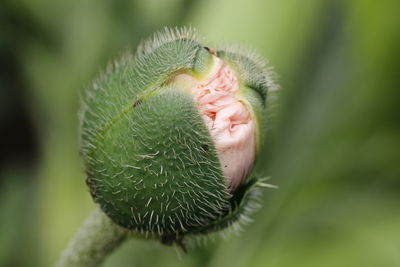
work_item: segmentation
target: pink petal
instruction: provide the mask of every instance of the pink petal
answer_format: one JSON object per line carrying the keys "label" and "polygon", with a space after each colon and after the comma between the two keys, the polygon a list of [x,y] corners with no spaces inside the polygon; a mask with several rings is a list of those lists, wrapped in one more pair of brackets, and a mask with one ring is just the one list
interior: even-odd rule
{"label": "pink petal", "polygon": [[186,84],[191,90],[203,119],[207,126],[215,143],[226,183],[232,192],[245,180],[253,165],[255,159],[256,147],[256,130],[253,113],[250,105],[244,100],[240,100],[236,97],[236,93],[239,89],[239,84],[236,76],[234,70],[217,57],[214,68],[209,77],[205,81],[201,81],[188,74],[178,74],[174,81]]}

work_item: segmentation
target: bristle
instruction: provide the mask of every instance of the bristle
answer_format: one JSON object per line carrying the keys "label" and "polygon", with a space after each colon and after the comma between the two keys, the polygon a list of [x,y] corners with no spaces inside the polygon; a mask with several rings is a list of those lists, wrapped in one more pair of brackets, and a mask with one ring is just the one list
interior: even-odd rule
{"label": "bristle", "polygon": [[265,69],[269,61],[254,50],[244,45],[240,44],[229,44],[227,45],[223,45],[218,48],[220,50],[241,55],[248,58],[254,62],[259,68]]}
{"label": "bristle", "polygon": [[199,38],[196,30],[190,27],[180,27],[182,28],[174,27],[175,28],[164,27],[164,29],[159,31],[154,34],[149,38],[141,42],[138,47],[136,52],[136,56],[140,57],[141,56],[150,53],[155,49],[166,43],[175,41],[176,40],[187,39],[196,41],[200,43],[200,38]]}
{"label": "bristle", "polygon": [[269,92],[278,90],[281,87],[277,83],[278,76],[271,66],[268,65],[269,61],[265,58],[261,56],[258,52],[253,49],[241,44],[228,44],[226,45],[219,46],[218,50],[221,50],[225,52],[230,53],[236,54],[247,58],[253,62],[258,68],[263,70],[264,72],[265,81],[264,81]]}
{"label": "bristle", "polygon": [[245,204],[241,209],[236,220],[231,220],[227,227],[217,228],[210,232],[205,235],[190,235],[186,236],[185,241],[190,247],[195,246],[206,246],[208,241],[215,242],[219,239],[227,240],[232,235],[237,235],[243,231],[244,227],[253,222],[251,218],[252,215],[261,208],[261,201],[263,185],[259,184],[260,180],[265,181],[262,177],[258,182],[256,182],[254,186],[251,187]]}

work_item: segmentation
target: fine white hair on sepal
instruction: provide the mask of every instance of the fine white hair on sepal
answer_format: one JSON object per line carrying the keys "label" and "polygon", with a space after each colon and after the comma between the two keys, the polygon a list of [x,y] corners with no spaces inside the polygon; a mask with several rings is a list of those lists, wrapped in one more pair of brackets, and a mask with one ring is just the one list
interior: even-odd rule
{"label": "fine white hair on sepal", "polygon": [[188,248],[195,247],[207,246],[208,242],[214,243],[221,239],[224,240],[228,240],[232,235],[239,236],[241,232],[243,232],[245,226],[253,223],[253,219],[250,218],[254,213],[262,207],[261,203],[261,199],[263,194],[262,188],[264,187],[261,182],[269,179],[269,177],[265,178],[261,178],[262,181],[258,180],[255,184],[250,190],[247,203],[241,208],[242,210],[238,216],[237,220],[232,220],[227,227],[221,228],[203,235],[197,235],[199,234],[185,236],[185,243]]}
{"label": "fine white hair on sepal", "polygon": [[248,58],[254,62],[260,68],[265,69],[268,63],[268,60],[260,55],[259,53],[245,45],[235,43],[237,44],[229,44],[218,47],[218,49],[227,52],[241,55]]}
{"label": "fine white hair on sepal", "polygon": [[265,182],[271,178],[272,177],[262,177],[264,178],[259,178],[259,179],[256,184],[257,186],[267,188],[277,189],[280,187],[277,185],[270,184]]}
{"label": "fine white hair on sepal", "polygon": [[91,83],[86,85],[79,93],[80,105],[80,113],[79,111],[80,122],[83,123],[86,112],[91,112],[88,102],[96,98],[96,92],[100,90],[107,90],[101,84],[107,80],[118,68],[121,68],[132,62],[134,58],[132,51],[128,49],[124,49],[123,51],[118,53],[114,58],[107,63],[104,69],[98,69],[98,75]]}
{"label": "fine white hair on sepal", "polygon": [[269,66],[269,61],[258,53],[257,51],[245,45],[241,44],[227,44],[218,47],[218,50],[221,50],[225,52],[230,53],[236,54],[247,58],[253,62],[256,66],[264,71],[265,79],[265,83],[267,87],[269,92],[278,90],[280,87],[276,81],[278,80],[278,76],[273,67]]}
{"label": "fine white hair on sepal", "polygon": [[175,27],[171,28],[169,27],[165,27],[159,31],[154,34],[149,38],[141,42],[138,47],[136,52],[136,56],[140,57],[146,54],[150,53],[157,48],[166,43],[175,41],[176,40],[185,40],[183,39],[193,40],[199,42],[201,41],[195,29],[191,27]]}

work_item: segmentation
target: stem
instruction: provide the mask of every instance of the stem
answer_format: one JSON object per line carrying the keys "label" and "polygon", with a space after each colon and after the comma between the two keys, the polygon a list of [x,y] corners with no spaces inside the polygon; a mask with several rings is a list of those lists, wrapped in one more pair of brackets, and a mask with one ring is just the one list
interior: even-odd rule
{"label": "stem", "polygon": [[58,267],[68,267],[72,266],[77,267],[92,267],[99,266],[110,253],[124,241],[130,231],[113,223],[98,207],[86,220],[70,242],[67,247],[60,256],[59,260],[55,266]]}

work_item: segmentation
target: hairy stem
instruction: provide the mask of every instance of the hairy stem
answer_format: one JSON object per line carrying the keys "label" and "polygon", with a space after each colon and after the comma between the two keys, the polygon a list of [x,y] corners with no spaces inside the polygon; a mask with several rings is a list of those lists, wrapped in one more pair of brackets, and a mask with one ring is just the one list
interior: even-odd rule
{"label": "hairy stem", "polygon": [[77,267],[92,267],[99,266],[110,253],[124,241],[128,234],[129,230],[122,228],[111,221],[100,209],[96,209],[86,220],[70,242],[65,250],[64,250],[55,266],[58,267],[68,267],[72,266]]}

